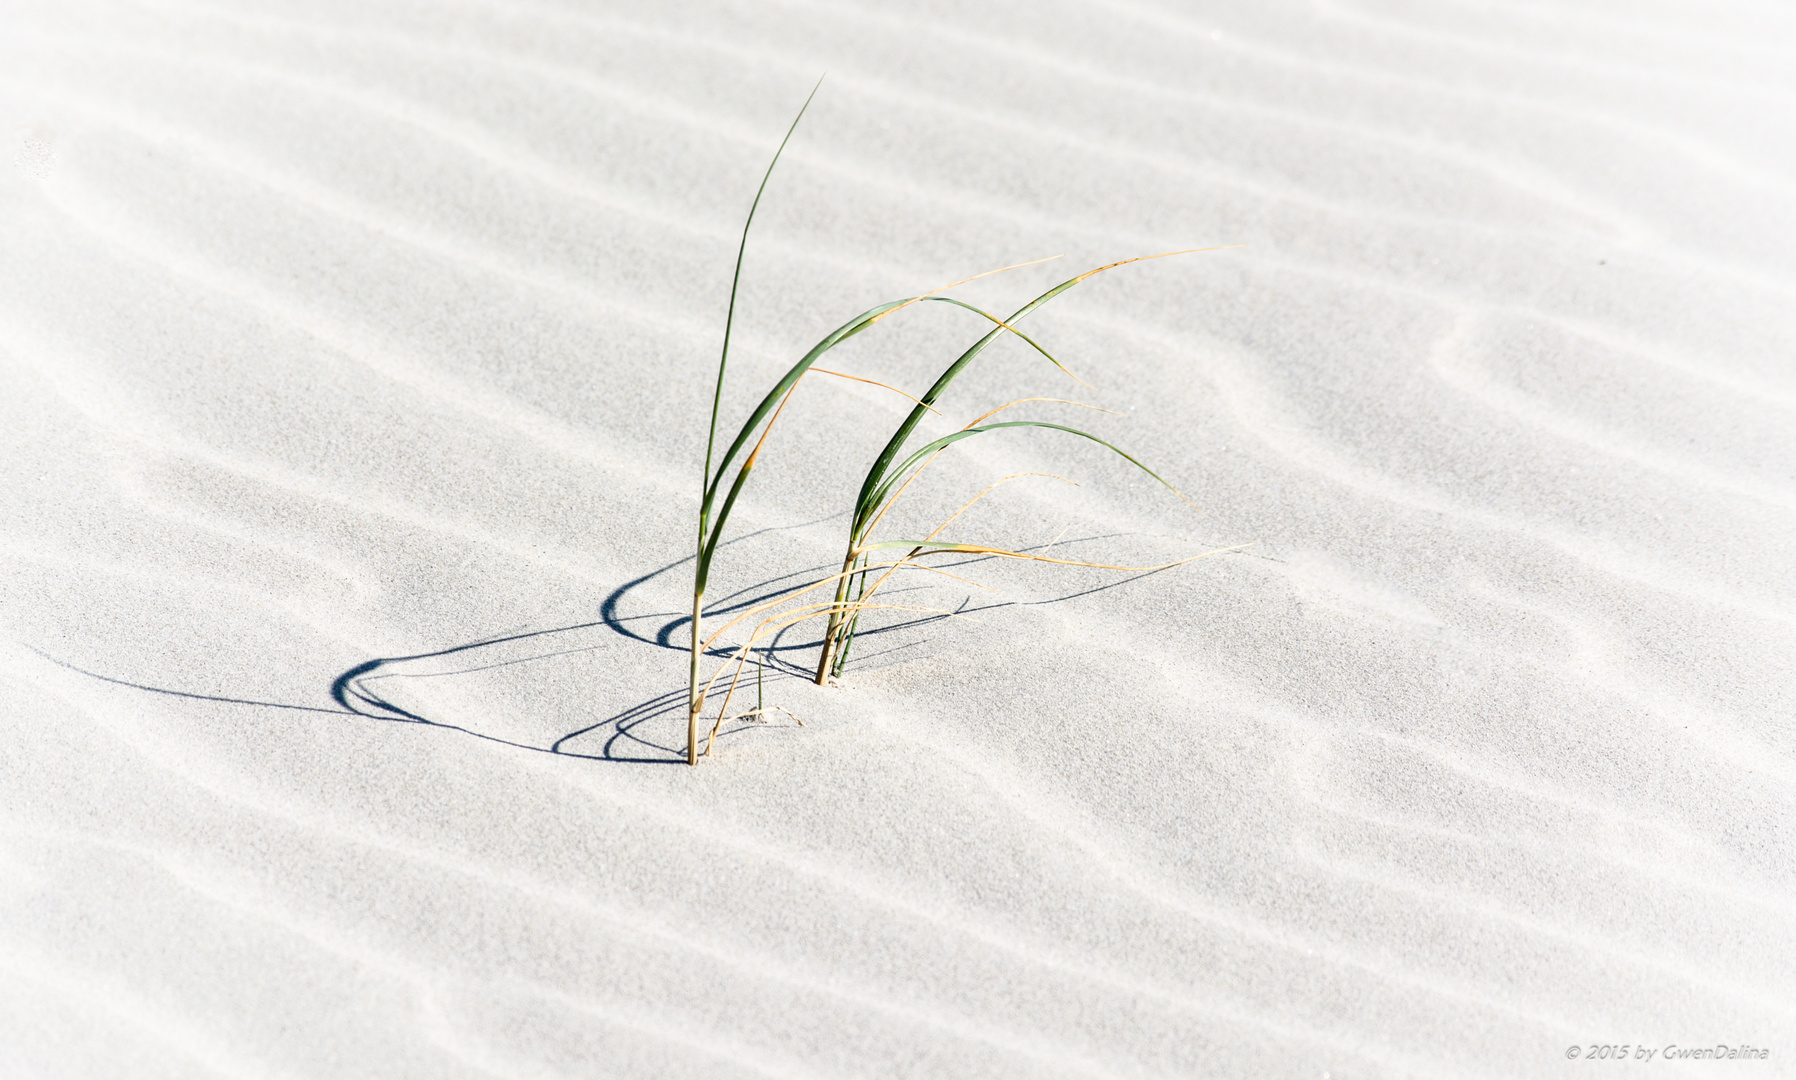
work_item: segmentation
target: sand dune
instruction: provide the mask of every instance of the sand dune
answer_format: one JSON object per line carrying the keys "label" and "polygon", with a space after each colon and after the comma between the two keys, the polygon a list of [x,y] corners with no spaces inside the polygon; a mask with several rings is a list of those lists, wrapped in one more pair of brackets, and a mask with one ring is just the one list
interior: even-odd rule
{"label": "sand dune", "polygon": [[[1796,948],[1796,438],[1796,216],[1796,20],[1777,5],[1180,4],[221,4],[153,0],[18,7],[0,49],[11,166],[0,179],[0,369],[6,373],[0,645],[0,1041],[17,1076],[1255,1076],[1796,1075]],[[1002,486],[964,520],[980,540],[1138,566],[1252,541],[1252,546],[1151,575],[975,560],[891,594],[919,611],[875,618],[838,687],[812,686],[818,628],[782,634],[764,683],[776,722],[731,722],[701,768],[683,768],[684,653],[702,426],[742,213],[783,126],[823,70],[830,75],[772,183],[748,255],[725,421],[733,426],[800,352],[856,311],[1002,265],[1066,254],[961,290],[1000,309],[1090,266],[1179,247],[1240,246],[1116,269],[1031,316],[1032,331],[1091,386],[1078,388],[1012,340],[965,378],[936,432],[1018,396],[1080,397],[1120,415],[1080,418],[1169,477],[1197,510],[1093,447],[1043,434],[955,446],[891,526],[926,529],[1000,475],[1051,472]],[[908,401],[862,382],[807,380],[735,516],[707,598],[717,621],[837,565],[853,489]],[[913,310],[831,356],[835,367],[918,391],[983,328],[964,312]],[[1724,1064],[1675,1052],[1719,1045],[1769,1053]],[[1623,1044],[1630,1062],[1583,1060],[1590,1047]]]}

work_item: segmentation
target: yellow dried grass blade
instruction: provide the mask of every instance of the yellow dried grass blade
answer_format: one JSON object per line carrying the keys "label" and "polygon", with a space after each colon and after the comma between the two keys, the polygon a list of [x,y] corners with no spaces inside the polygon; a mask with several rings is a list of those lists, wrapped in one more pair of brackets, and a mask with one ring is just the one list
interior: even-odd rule
{"label": "yellow dried grass blade", "polygon": [[1013,480],[1028,477],[1044,477],[1059,480],[1072,486],[1079,486],[1069,479],[1052,474],[1037,472],[1028,472],[1008,475],[991,484],[972,499],[967,501],[964,505],[928,535],[925,539],[931,541],[970,508],[998,487]]}
{"label": "yellow dried grass blade", "polygon": [[897,547],[913,547],[923,549],[918,555],[945,552],[990,555],[990,556],[1137,573],[1161,570],[1251,546],[1253,542],[1214,550],[1161,564],[1149,566],[1121,566],[1077,560],[1058,559],[977,544],[906,540],[884,542],[866,545],[857,550],[861,553]]}
{"label": "yellow dried grass blade", "polygon": [[890,391],[928,409],[939,416],[940,412],[918,398],[886,383],[876,380],[812,366],[809,371],[813,373],[833,376],[844,379],[873,385]]}
{"label": "yellow dried grass blade", "polygon": [[1232,249],[1247,245],[1223,245],[1201,248],[1185,249],[1152,255],[1136,257],[1115,262],[1094,269],[1076,277],[1068,284],[1075,284],[1113,268],[1141,261],[1146,261],[1190,253]]}
{"label": "yellow dried grass blade", "polygon": [[911,305],[927,300],[965,284],[1012,270],[1056,260],[1065,256],[1056,255],[1007,266],[973,275],[910,299],[877,316],[871,321],[875,323],[888,316]]}

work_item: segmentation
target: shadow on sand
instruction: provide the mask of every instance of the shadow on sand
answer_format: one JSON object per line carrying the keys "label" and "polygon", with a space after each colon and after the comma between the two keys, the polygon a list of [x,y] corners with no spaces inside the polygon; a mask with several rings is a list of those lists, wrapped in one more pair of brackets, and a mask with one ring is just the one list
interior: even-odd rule
{"label": "shadow on sand", "polygon": [[[94,679],[155,694],[259,708],[356,716],[380,721],[421,725],[535,752],[596,761],[637,764],[683,764],[684,744],[686,689],[683,683],[595,721],[568,726],[576,717],[542,717],[584,697],[579,684],[546,696],[544,662],[619,648],[686,653],[678,634],[691,623],[689,613],[661,612],[629,616],[622,614],[631,595],[657,579],[692,563],[690,555],[618,586],[601,602],[599,620],[495,636],[414,655],[374,658],[335,675],[327,686],[333,707],[194,693],[101,674],[32,649],[46,660]],[[523,700],[537,715],[519,732],[498,721],[476,727],[432,717],[443,715],[409,691],[427,680],[501,672],[521,681],[499,688],[500,696]],[[1109,590],[1157,572],[1151,571],[1042,600],[972,604],[967,598],[952,613],[926,614],[864,629],[856,635],[861,648],[853,666],[865,671],[911,659],[926,641],[915,640],[878,650],[879,640],[949,618],[1012,606],[1043,606]],[[822,566],[757,582],[706,607],[706,621],[727,617],[796,591],[827,572]],[[788,627],[755,653],[773,679],[811,678],[809,663],[822,642]],[[719,731],[719,741],[763,725],[740,721]],[[623,661],[638,669],[655,662],[646,654]],[[720,660],[734,657],[732,649],[716,648],[709,654]],[[940,564],[945,568],[984,560],[984,556]],[[1098,535],[1065,544],[1104,539]]]}

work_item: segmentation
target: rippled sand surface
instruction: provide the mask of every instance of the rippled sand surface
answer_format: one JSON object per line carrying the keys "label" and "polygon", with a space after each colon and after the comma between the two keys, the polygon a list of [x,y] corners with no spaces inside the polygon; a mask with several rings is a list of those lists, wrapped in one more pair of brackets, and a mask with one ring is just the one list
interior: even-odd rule
{"label": "rippled sand surface", "polygon": [[[0,176],[0,546],[0,1071],[23,1077],[1460,1077],[1796,1074],[1796,437],[1796,18],[1783,4],[1271,3],[120,3],[12,4],[0,56],[9,167]],[[891,595],[911,607],[870,624],[841,687],[812,687],[813,626],[780,637],[764,692],[802,722],[730,727],[700,769],[683,768],[684,635],[704,416],[742,215],[785,124],[823,70],[830,74],[771,185],[748,255],[726,415],[732,426],[802,350],[858,310],[1012,262],[1065,255],[961,290],[1005,312],[1071,273],[1137,254],[1240,245],[1116,269],[1030,317],[1031,332],[1090,385],[1082,388],[1010,340],[944,398],[943,432],[1015,397],[1081,398],[1117,416],[1038,401],[1012,414],[1092,427],[1165,474],[1195,509],[1091,445],[1041,430],[957,445],[917,487],[892,529],[928,528],[1000,475],[1047,472],[1004,485],[955,525],[973,540],[1135,565],[1253,541],[1250,547],[1153,575],[971,561]],[[708,596],[718,614],[834,567],[860,472],[909,404],[874,385],[818,378],[802,385],[738,508]],[[919,392],[983,324],[941,304],[895,317],[831,356],[834,368]],[[1568,1062],[1590,1045],[1761,1047],[1753,1062]]]}

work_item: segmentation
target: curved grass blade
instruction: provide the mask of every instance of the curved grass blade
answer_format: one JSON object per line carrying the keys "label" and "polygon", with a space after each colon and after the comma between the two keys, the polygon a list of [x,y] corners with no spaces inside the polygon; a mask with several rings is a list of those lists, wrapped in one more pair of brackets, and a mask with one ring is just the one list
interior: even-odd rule
{"label": "curved grass blade", "polygon": [[1067,375],[1082,385],[1090,386],[1032,338],[1025,334],[1010,322],[1000,319],[982,308],[955,298],[939,296],[926,297],[931,301],[947,303],[969,310],[995,324],[998,330],[1007,331],[1025,342]]}
{"label": "curved grass blade", "polygon": [[[1064,431],[1098,443],[1142,470],[1182,500],[1188,502],[1172,485],[1137,459],[1114,445],[1089,433],[1068,426],[1039,421],[1010,421],[969,427],[933,441],[915,452],[883,479],[870,495],[865,494],[857,504],[855,519],[851,525],[848,550],[844,560],[843,575],[836,592],[836,609],[832,614],[820,651],[816,682],[825,686],[829,677],[840,674],[854,633],[854,621],[848,621],[849,573],[866,550],[863,541],[897,497],[935,456],[954,443],[977,434],[1013,427],[1038,427]],[[919,417],[919,410],[913,409],[911,417]],[[985,415],[992,415],[1008,405]]]}
{"label": "curved grass blade", "polygon": [[[747,441],[753,429],[773,406],[773,402],[825,352],[898,310],[920,302],[931,301],[949,303],[969,310],[997,324],[999,330],[1008,330],[1025,340],[1051,362],[1065,371],[1064,365],[1039,345],[1005,322],[978,307],[953,298],[936,295],[946,290],[992,275],[1049,261],[1060,255],[1005,267],[975,275],[925,294],[879,305],[864,312],[819,342],[766,396],[756,411],[745,424],[713,475],[709,467],[710,456],[708,451],[706,485],[702,514],[713,504],[716,490],[735,455]],[[921,407],[934,411],[930,403],[913,398]]]}
{"label": "curved grass blade", "polygon": [[1074,487],[1080,486],[1070,479],[1053,474],[1040,472],[1027,472],[1013,474],[1003,477],[991,484],[965,503],[931,532],[925,539],[931,541],[945,529],[998,487],[1015,480],[1031,477],[1039,477],[1056,480]]}
{"label": "curved grass blade", "polygon": [[[772,387],[741,428],[732,444],[717,463],[715,474],[708,477],[700,509],[702,538],[695,572],[698,592],[702,592],[708,577],[708,570],[728,516],[752,468],[752,462],[746,462],[736,476],[713,522],[711,514],[719,489],[730,466],[755,433],[760,424],[779,408],[789,392],[824,354],[897,310],[922,301],[935,300],[952,303],[976,312],[1000,325],[993,335],[1006,329],[1003,322],[971,305],[930,293],[878,305],[863,312],[822,339]],[[943,288],[951,288],[970,281],[1049,260],[1043,259],[1005,267],[970,277]],[[932,404],[922,399],[912,399],[919,401],[914,411],[935,411]],[[1039,351],[1058,366],[1059,362],[1044,350]]]}
{"label": "curved grass blade", "polygon": [[886,500],[886,494],[915,464],[934,452],[972,436],[1002,429],[1032,427],[1063,431],[1097,443],[1123,458],[1154,479],[1183,500],[1183,496],[1167,481],[1134,457],[1114,445],[1087,432],[1067,426],[1043,421],[1007,421],[962,429],[933,441],[912,454],[875,490],[871,505],[880,507]]}
{"label": "curved grass blade", "polygon": [[[1093,269],[1056,285],[1020,308],[1006,320],[993,319],[998,325],[984,336],[947,368],[921,400],[932,407],[960,373],[1002,333],[1008,331],[1020,334],[1013,325],[1065,291],[1094,276],[1123,265],[1184,254],[1224,249],[1229,246],[1188,249],[1122,260]],[[864,537],[864,530],[879,500],[873,498],[892,463],[923,418],[923,409],[917,408],[911,413],[895,432],[870,469],[856,501],[854,520],[851,529],[851,545]],[[1064,366],[1036,346],[1046,356],[1064,371]],[[963,305],[989,318],[988,314],[969,305]]]}
{"label": "curved grass blade", "polygon": [[[849,531],[848,554],[844,561],[844,574],[854,566],[854,552],[883,511],[891,485],[888,471],[924,416],[962,371],[1004,332],[1016,332],[1014,324],[1063,292],[1099,273],[1132,262],[1193,252],[1205,249],[1187,249],[1162,255],[1124,260],[1094,269],[1060,283],[1029,302],[1005,320],[998,320],[970,305],[963,305],[998,324],[946,368],[894,433],[871,466],[856,499]],[[836,597],[838,610],[833,613],[820,652],[816,683],[825,685],[830,674],[840,669],[840,660],[831,661],[843,623],[848,586],[846,578],[838,586]],[[1064,372],[1066,368],[1038,345],[1037,349]],[[915,456],[897,471],[902,475]]]}
{"label": "curved grass blade", "polygon": [[701,523],[708,523],[708,530],[701,542],[696,571],[696,588],[701,594],[708,579],[708,570],[728,516],[754,464],[752,460],[745,463],[738,473],[714,522],[708,520],[719,487],[732,462],[754,436],[761,423],[777,410],[787,395],[815,362],[831,349],[871,326],[882,315],[907,301],[893,301],[872,308],[839,327],[816,345],[775,384],[742,427],[737,436],[718,464],[715,477],[708,482],[701,505]]}

